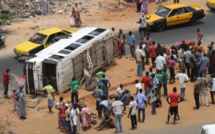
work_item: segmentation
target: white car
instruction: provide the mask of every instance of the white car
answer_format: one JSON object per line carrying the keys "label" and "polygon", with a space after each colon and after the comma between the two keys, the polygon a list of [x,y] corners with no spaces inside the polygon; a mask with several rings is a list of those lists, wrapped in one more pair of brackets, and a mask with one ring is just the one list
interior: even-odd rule
{"label": "white car", "polygon": [[215,134],[215,124],[210,124],[206,125],[203,125],[201,132],[201,134]]}

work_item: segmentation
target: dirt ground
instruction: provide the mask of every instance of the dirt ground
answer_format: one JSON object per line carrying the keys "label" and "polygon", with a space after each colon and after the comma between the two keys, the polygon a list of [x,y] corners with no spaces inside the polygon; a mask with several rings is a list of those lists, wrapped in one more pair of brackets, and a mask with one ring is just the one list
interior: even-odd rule
{"label": "dirt ground", "polygon": [[[45,98],[34,108],[27,107],[27,111],[28,115],[26,120],[20,120],[17,114],[17,111],[13,111],[13,104],[12,100],[7,100],[0,98],[1,109],[0,116],[0,129],[5,133],[12,131],[21,134],[48,134],[52,133],[55,134],[62,133],[57,127],[57,110],[54,110],[54,114],[48,114],[47,101]],[[13,48],[20,43],[26,40],[36,32],[41,29],[53,26],[54,27],[64,28],[69,27],[69,20],[70,22],[69,14],[65,15],[53,15],[49,17],[40,17],[24,20],[20,19],[8,26],[3,27],[8,31],[7,37],[6,46],[0,49],[0,56],[2,57],[7,56],[13,53]],[[137,29],[139,24],[135,24],[139,17],[139,14],[135,12],[135,7],[125,5],[126,7],[122,9],[115,9],[113,10],[99,9],[93,6],[88,13],[83,13],[81,14],[84,26],[95,26],[107,28],[115,27],[117,32],[121,28],[124,30]],[[116,93],[116,90],[120,83],[125,84],[125,89],[129,89],[132,94],[136,91],[134,84],[134,79],[141,79],[136,76],[136,63],[128,58],[124,57],[121,59],[116,59],[117,65],[108,68],[106,74],[112,85],[110,94]],[[215,119],[209,118],[214,116],[212,111],[215,110],[214,104],[209,107],[203,106],[197,111],[193,111],[194,103],[192,83],[188,82],[186,92],[186,101],[182,102],[179,107],[180,116],[181,120],[177,122],[177,125],[187,125],[196,123],[213,122]],[[168,105],[165,100],[165,98],[162,98],[163,103],[162,107],[157,109],[157,114],[154,116],[149,114],[151,110],[150,104],[146,109],[146,123],[138,123],[138,130],[153,129],[161,127],[175,127],[172,125],[168,125],[164,124],[167,116]],[[84,91],[83,87],[79,90],[80,97],[89,96],[82,100],[86,103],[93,113],[96,113],[95,108],[95,100],[91,95],[90,97],[91,92]],[[126,132],[132,132],[128,129],[131,128],[130,120],[125,114],[123,117],[123,130]],[[95,5],[99,2],[106,2],[106,6],[111,6],[118,5],[118,1],[114,0],[91,0]],[[81,133],[98,133],[109,134],[115,131],[114,129],[110,129],[100,132],[96,132],[94,125],[90,130]],[[60,96],[64,97],[66,101],[70,102],[70,93],[57,95],[56,98],[55,103],[58,101]],[[157,8],[154,2],[149,4],[149,13],[154,12]],[[168,91],[170,92],[175,85],[179,89],[179,84],[177,80],[175,84],[168,85]],[[27,104],[29,107],[32,103],[28,95]],[[169,0],[163,4],[172,3]],[[209,101],[211,101],[210,98],[208,91]],[[50,26],[48,25],[50,18]],[[149,66],[146,66],[147,71]]]}

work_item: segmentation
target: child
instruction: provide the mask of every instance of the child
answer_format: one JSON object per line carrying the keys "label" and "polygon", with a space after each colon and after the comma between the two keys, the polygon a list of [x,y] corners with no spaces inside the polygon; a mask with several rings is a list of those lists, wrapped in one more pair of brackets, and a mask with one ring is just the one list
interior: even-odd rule
{"label": "child", "polygon": [[14,104],[14,111],[16,111],[16,105],[18,108],[18,98],[16,94],[16,90],[14,89],[11,97],[12,97]]}
{"label": "child", "polygon": [[156,99],[157,101],[156,93],[154,89],[152,89],[151,101],[152,109],[151,114],[154,115],[155,115],[156,111]]}
{"label": "child", "polygon": [[153,68],[151,66],[149,69],[149,76],[152,81],[152,74],[156,74],[153,72]]}

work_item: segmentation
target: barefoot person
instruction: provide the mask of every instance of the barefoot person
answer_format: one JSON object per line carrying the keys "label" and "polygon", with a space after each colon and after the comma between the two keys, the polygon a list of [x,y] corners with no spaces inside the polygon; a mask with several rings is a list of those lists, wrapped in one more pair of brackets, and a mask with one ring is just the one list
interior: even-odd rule
{"label": "barefoot person", "polygon": [[54,99],[55,101],[54,93],[54,89],[53,88],[49,83],[48,81],[48,85],[43,88],[45,94],[46,92],[47,96],[48,104],[49,113],[53,113],[52,108],[54,105]]}
{"label": "barefoot person", "polygon": [[[168,98],[167,96],[166,100],[168,103],[169,105],[170,103],[169,111],[166,124],[170,123],[169,122],[170,116],[174,114],[174,119],[173,124],[177,123],[176,122],[176,117],[178,114],[178,104],[181,100],[181,96],[178,92],[177,94],[177,88],[175,87],[174,86],[173,91],[172,93],[169,93]],[[169,100],[170,97],[170,102]]]}

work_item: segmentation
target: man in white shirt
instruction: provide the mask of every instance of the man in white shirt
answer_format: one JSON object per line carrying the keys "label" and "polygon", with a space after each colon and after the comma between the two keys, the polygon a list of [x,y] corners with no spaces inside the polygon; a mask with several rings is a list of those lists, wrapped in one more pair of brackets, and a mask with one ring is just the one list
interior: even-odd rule
{"label": "man in white shirt", "polygon": [[184,100],[186,85],[186,81],[187,83],[189,79],[188,78],[187,74],[185,74],[185,69],[182,69],[181,73],[177,74],[175,77],[176,79],[180,79],[179,80],[181,91],[182,100]]}
{"label": "man in white shirt", "polygon": [[156,70],[157,68],[157,73],[159,73],[160,71],[160,74],[166,65],[166,61],[164,57],[163,58],[163,54],[159,54],[158,58],[157,56],[155,60]]}
{"label": "man in white shirt", "polygon": [[139,83],[139,82],[136,78],[135,83],[135,87],[137,90],[136,89],[136,94],[138,94],[139,89],[142,89],[141,83]]}
{"label": "man in white shirt", "polygon": [[124,92],[123,88],[123,84],[120,84],[118,88],[117,87],[117,92],[119,99],[121,98]]}
{"label": "man in white shirt", "polygon": [[130,109],[128,115],[128,119],[129,117],[130,116],[131,121],[132,129],[135,129],[137,126],[136,112],[137,102],[135,101],[133,96],[130,97],[130,101],[131,101],[129,105]]}
{"label": "man in white shirt", "polygon": [[136,22],[140,24],[139,28],[139,32],[142,39],[146,36],[147,28],[146,18],[144,14],[145,13],[141,13],[140,17],[139,22]]}
{"label": "man in white shirt", "polygon": [[75,110],[77,107],[77,105],[73,105],[75,106],[71,109],[70,116],[70,123],[72,127],[72,133],[76,134],[77,132],[77,118]]}
{"label": "man in white shirt", "polygon": [[145,50],[146,48],[146,44],[144,42],[140,43],[142,44],[142,48],[143,54],[142,53],[143,58],[142,56],[143,68],[143,72],[145,69],[145,60],[146,54]]}
{"label": "man in white shirt", "polygon": [[[122,117],[122,113],[123,114],[125,110],[125,106],[121,101],[120,102],[118,97],[117,97],[115,97],[115,101],[112,105],[112,112],[114,116],[115,125],[116,129],[115,133],[121,132],[119,133],[123,132],[122,127],[122,119],[121,121]],[[120,130],[118,130],[118,125],[119,127]],[[122,108],[123,106],[123,110],[122,112]]]}

